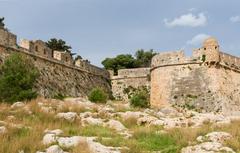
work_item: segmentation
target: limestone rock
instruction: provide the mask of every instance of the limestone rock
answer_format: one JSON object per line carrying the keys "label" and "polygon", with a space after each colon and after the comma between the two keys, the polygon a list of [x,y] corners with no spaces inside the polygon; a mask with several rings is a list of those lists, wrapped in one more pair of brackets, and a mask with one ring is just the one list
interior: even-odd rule
{"label": "limestone rock", "polygon": [[17,102],[11,105],[11,107],[12,109],[21,108],[25,106],[25,103],[21,102]]}
{"label": "limestone rock", "polygon": [[123,112],[118,113],[123,119],[124,120],[133,119],[131,118],[137,119],[144,116],[148,116],[148,114],[141,112],[136,112],[129,111],[122,113]]}
{"label": "limestone rock", "polygon": [[140,125],[146,125],[147,124],[148,125],[152,123],[150,122],[154,122],[158,120],[158,118],[151,116],[147,115],[149,116],[144,116],[137,119],[137,124]]}
{"label": "limestone rock", "polygon": [[74,122],[77,118],[77,116],[78,118],[77,113],[73,112],[68,112],[66,113],[58,113],[56,116],[56,118],[61,118],[66,120],[70,122]]}
{"label": "limestone rock", "polygon": [[161,112],[165,115],[167,116],[174,117],[178,117],[182,115],[174,108],[172,107],[163,107],[165,108],[161,108],[160,111]]}
{"label": "limestone rock", "polygon": [[59,129],[52,130],[48,130],[48,129],[43,132],[49,134],[54,134],[58,136],[64,133],[63,132],[63,131]]}
{"label": "limestone rock", "polygon": [[79,143],[84,141],[85,139],[83,137],[79,136],[75,136],[71,137],[62,137],[58,138],[58,139],[57,141],[60,146],[65,148],[69,148],[76,147]]}
{"label": "limestone rock", "polygon": [[5,126],[0,126],[0,134],[3,134],[7,132],[7,130]]}
{"label": "limestone rock", "polygon": [[119,149],[112,147],[108,147],[103,145],[99,143],[94,141],[95,138],[87,138],[87,142],[89,149],[92,153],[121,153],[119,150]]}
{"label": "limestone rock", "polygon": [[208,141],[214,142],[223,143],[227,140],[232,138],[232,135],[228,133],[224,132],[211,132],[204,136],[199,136],[197,139],[197,141],[201,142]]}
{"label": "limestone rock", "polygon": [[103,120],[99,118],[98,118],[89,117],[85,118],[81,120],[84,126],[85,125],[103,125]]}
{"label": "limestone rock", "polygon": [[184,147],[181,151],[181,153],[217,153],[224,152],[231,153],[235,153],[232,149],[227,147],[223,147],[221,143],[215,142],[206,142],[193,146],[189,146],[185,148]]}
{"label": "limestone rock", "polygon": [[50,146],[50,147],[46,149],[46,153],[67,153],[65,152],[57,145],[52,145],[54,146]]}
{"label": "limestone rock", "polygon": [[46,145],[52,144],[57,142],[58,136],[54,134],[46,134],[45,136],[44,134],[43,140],[43,144]]}
{"label": "limestone rock", "polygon": [[126,130],[126,127],[120,122],[116,120],[111,120],[113,119],[109,120],[106,124],[105,122],[105,126],[106,126],[117,131],[122,131]]}

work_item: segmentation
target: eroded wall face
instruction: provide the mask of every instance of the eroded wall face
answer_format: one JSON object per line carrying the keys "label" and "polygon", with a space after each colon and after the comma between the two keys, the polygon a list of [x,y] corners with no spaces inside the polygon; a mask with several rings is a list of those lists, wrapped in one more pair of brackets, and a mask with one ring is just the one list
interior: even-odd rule
{"label": "eroded wall face", "polygon": [[131,91],[134,87],[134,89],[145,87],[150,90],[150,68],[137,68],[135,69],[123,69],[118,71],[118,75],[116,76],[112,76],[111,79],[112,92],[115,99],[119,100],[123,100],[125,101],[129,100]]}
{"label": "eroded wall face", "polygon": [[151,74],[151,106],[159,108],[168,105],[185,108],[192,109],[199,111],[232,113],[240,111],[240,73],[235,72],[231,70],[225,69],[220,66],[214,67],[216,66],[208,67],[203,65],[195,64],[189,64],[185,65],[181,65],[164,67],[160,67],[153,70]]}
{"label": "eroded wall face", "polygon": [[[99,87],[103,88],[106,92],[110,93],[111,91],[109,78],[101,74],[103,74],[108,73],[103,71],[105,70],[100,71],[99,76],[98,73],[93,74],[83,71],[81,71],[76,68],[70,67],[72,66],[67,66],[63,64],[59,64],[59,62],[45,59],[46,58],[40,58],[34,55],[26,54],[24,55],[26,55],[33,60],[35,66],[39,69],[40,73],[40,77],[38,79],[36,84],[35,85],[35,90],[41,95],[47,97],[52,97],[58,94],[75,97],[82,96],[87,96],[91,89],[95,87]],[[0,59],[3,61],[7,56],[16,51],[12,51],[15,49],[10,50],[6,50],[4,46],[0,47]]]}

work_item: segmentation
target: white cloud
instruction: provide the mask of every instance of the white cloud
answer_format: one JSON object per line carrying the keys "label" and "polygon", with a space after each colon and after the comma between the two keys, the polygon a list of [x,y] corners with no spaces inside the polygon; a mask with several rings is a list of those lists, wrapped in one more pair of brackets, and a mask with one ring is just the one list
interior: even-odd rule
{"label": "white cloud", "polygon": [[187,41],[188,46],[189,45],[193,45],[196,46],[202,44],[204,40],[210,37],[209,35],[205,34],[199,34],[195,36],[192,38],[193,39]]}
{"label": "white cloud", "polygon": [[234,23],[239,22],[240,22],[240,16],[234,16],[230,18],[230,21]]}
{"label": "white cloud", "polygon": [[191,8],[187,10],[191,12],[197,11],[197,9],[195,8]]}
{"label": "white cloud", "polygon": [[191,14],[193,13],[188,13],[176,18],[171,21],[168,20],[170,19],[164,19],[164,22],[166,26],[170,27],[181,26],[192,27],[205,26],[207,23],[207,17],[203,14],[205,13],[200,13],[197,15]]}

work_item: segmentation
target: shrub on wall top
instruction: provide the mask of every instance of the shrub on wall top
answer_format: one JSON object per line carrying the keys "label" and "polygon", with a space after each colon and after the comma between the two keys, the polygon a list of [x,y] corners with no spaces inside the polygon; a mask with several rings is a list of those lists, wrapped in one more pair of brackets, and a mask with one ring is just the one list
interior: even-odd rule
{"label": "shrub on wall top", "polygon": [[88,97],[90,101],[97,103],[106,103],[106,102],[108,98],[108,96],[102,89],[98,88],[93,88],[90,93]]}
{"label": "shrub on wall top", "polygon": [[17,101],[28,100],[35,98],[37,94],[33,89],[34,84],[36,80],[39,75],[38,69],[36,68],[31,60],[25,56],[19,53],[15,53],[13,54],[12,54],[8,57],[0,68],[0,101],[12,103]]}

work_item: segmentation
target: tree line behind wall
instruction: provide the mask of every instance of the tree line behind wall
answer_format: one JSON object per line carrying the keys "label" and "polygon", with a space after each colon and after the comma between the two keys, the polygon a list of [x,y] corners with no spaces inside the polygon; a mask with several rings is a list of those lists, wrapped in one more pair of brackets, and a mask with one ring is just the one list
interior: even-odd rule
{"label": "tree line behind wall", "polygon": [[136,52],[134,56],[130,54],[122,54],[115,56],[117,57],[111,58],[106,58],[106,59],[102,61],[103,66],[108,70],[113,70],[116,76],[119,69],[130,68],[137,68],[146,67],[150,67],[151,63],[151,61],[152,57],[156,55],[157,53],[152,50],[146,51],[142,49],[141,49],[137,51]]}

